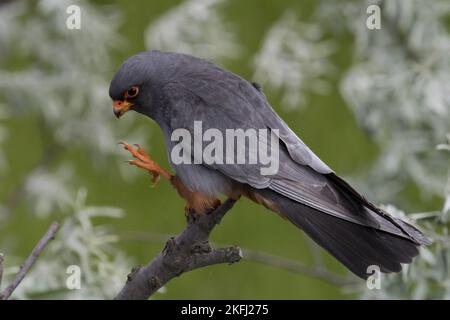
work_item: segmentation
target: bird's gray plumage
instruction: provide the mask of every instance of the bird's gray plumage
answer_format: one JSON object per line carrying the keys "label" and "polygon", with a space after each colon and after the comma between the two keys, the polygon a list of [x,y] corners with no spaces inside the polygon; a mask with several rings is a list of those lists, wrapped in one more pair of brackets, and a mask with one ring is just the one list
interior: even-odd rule
{"label": "bird's gray plumage", "polygon": [[193,133],[194,121],[202,121],[203,129],[216,128],[225,134],[225,129],[267,129],[274,132],[278,129],[279,155],[279,171],[271,176],[261,175],[261,164],[227,164],[172,165],[184,184],[192,190],[211,194],[228,192],[235,181],[249,186],[278,205],[282,214],[307,233],[317,242],[329,251],[357,275],[364,277],[363,265],[367,267],[367,263],[381,264],[384,271],[399,271],[400,263],[409,263],[417,253],[416,246],[430,242],[419,230],[402,221],[391,217],[366,200],[349,185],[335,174],[323,161],[318,158],[272,109],[259,86],[204,60],[181,54],[152,51],[139,54],[127,60],[118,71],[111,83],[110,96],[115,100],[131,85],[143,86],[142,95],[137,102],[138,106],[135,110],[152,118],[162,127],[169,153],[175,143],[169,138],[173,130],[183,128]]}

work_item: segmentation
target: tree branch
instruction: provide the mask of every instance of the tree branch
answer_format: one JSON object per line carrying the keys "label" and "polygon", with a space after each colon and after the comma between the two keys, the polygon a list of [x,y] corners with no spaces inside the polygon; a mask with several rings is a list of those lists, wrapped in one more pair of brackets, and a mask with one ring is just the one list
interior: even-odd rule
{"label": "tree branch", "polygon": [[242,257],[242,253],[239,248],[234,246],[226,248],[215,249],[211,248],[208,239],[210,234],[215,226],[219,224],[224,215],[232,208],[236,201],[232,199],[227,199],[223,204],[209,214],[201,215],[189,215],[187,228],[179,235],[168,240],[163,251],[149,263],[144,267],[135,267],[129,275],[126,283],[122,290],[118,293],[115,299],[120,300],[132,300],[147,299],[170,280],[186,272],[203,267],[215,264],[223,263],[227,263],[231,264],[239,261]]}
{"label": "tree branch", "polygon": [[49,241],[53,239],[56,233],[59,228],[59,224],[57,222],[53,222],[44,236],[40,240],[34,248],[31,253],[25,261],[21,266],[19,271],[16,275],[12,283],[0,293],[0,300],[6,300],[10,297],[13,292],[21,282],[29,271],[43,250],[47,245]]}
{"label": "tree branch", "polygon": [[320,266],[312,267],[290,259],[285,258],[254,250],[243,249],[243,255],[245,259],[266,265],[275,267],[297,273],[306,275],[315,278],[324,280],[339,287],[346,286],[353,286],[358,284],[358,282],[340,275],[332,272]]}
{"label": "tree branch", "polygon": [[[359,284],[360,283],[353,278],[335,273],[327,269],[321,264],[313,266],[309,266],[298,261],[260,251],[241,247],[243,259],[265,265],[287,270],[291,272],[322,280],[340,287],[351,287]],[[142,241],[150,243],[163,243],[170,239],[170,235],[165,234],[141,232],[129,232],[123,234],[120,236],[121,240],[131,240]],[[214,246],[223,246],[225,244],[209,243]]]}

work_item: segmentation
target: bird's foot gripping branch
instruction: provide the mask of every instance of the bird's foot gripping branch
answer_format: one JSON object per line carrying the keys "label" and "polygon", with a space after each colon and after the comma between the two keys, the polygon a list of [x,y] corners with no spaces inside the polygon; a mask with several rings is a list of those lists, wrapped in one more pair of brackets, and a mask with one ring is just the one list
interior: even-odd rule
{"label": "bird's foot gripping branch", "polygon": [[188,221],[186,229],[179,235],[168,240],[164,249],[161,253],[145,266],[141,267],[135,267],[129,275],[126,284],[115,298],[120,300],[129,299],[147,299],[168,282],[172,279],[186,272],[211,265],[225,263],[231,264],[239,261],[242,257],[242,253],[240,248],[235,246],[220,248],[212,248],[209,244],[208,238],[215,226],[219,224],[224,215],[232,208],[236,200],[228,199],[226,201],[210,213],[200,215],[192,214],[188,215]]}
{"label": "bird's foot gripping branch", "polygon": [[128,276],[126,284],[115,299],[147,299],[159,289],[173,278],[179,276],[185,272],[211,265],[223,263],[231,264],[239,261],[242,257],[241,249],[235,246],[220,248],[212,248],[209,243],[209,236],[215,226],[219,224],[224,215],[232,208],[236,200],[230,198],[222,204],[216,199],[211,200],[211,205],[197,208],[195,203],[199,196],[194,192],[189,192],[178,178],[159,166],[139,145],[133,146],[125,142],[121,142],[125,150],[129,151],[136,160],[128,160],[130,164],[146,170],[152,175],[152,181],[155,185],[161,175],[172,183],[179,193],[187,202],[186,208],[187,227],[181,234],[168,240],[162,252],[144,267],[140,266],[135,267]]}

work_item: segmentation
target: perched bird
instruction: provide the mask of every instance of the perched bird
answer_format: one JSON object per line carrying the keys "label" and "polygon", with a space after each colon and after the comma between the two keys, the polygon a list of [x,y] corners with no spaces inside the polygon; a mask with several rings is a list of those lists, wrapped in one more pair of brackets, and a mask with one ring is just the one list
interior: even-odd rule
{"label": "perched bird", "polygon": [[[378,266],[383,273],[398,272],[417,255],[419,246],[430,244],[430,240],[420,231],[411,225],[388,214],[367,200],[316,156],[274,111],[259,86],[204,60],[189,55],[157,51],[141,52],[127,59],[116,73],[110,84],[109,94],[113,101],[113,111],[118,118],[128,111],[133,110],[154,120],[162,129],[169,154],[177,143],[172,136],[173,131],[181,128],[194,135],[194,121],[201,121],[203,129],[215,129],[224,134],[227,129],[266,129],[276,134],[279,164],[276,172],[268,175],[261,173],[262,163],[213,163],[209,162],[175,163],[169,156],[169,161],[177,175],[172,175],[155,163],[141,147],[135,148],[124,142],[124,146],[136,158],[129,163],[150,171],[156,183],[160,175],[167,178],[187,202],[187,210],[202,214],[216,207],[222,194],[235,199],[245,196],[286,218],[336,258],[357,276],[367,279],[369,266]],[[248,143],[234,145],[234,152],[239,153]],[[187,155],[195,159],[195,153]],[[266,146],[272,147],[266,140]]]}

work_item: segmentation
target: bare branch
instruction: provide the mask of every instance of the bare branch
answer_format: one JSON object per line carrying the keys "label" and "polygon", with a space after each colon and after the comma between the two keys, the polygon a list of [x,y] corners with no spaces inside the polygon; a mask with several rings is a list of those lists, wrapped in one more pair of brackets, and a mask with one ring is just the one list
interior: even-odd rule
{"label": "bare branch", "polygon": [[[270,266],[287,270],[298,274],[302,274],[307,276],[325,281],[337,286],[353,286],[358,284],[358,282],[353,280],[349,277],[343,276],[330,271],[319,265],[314,267],[306,265],[298,261],[278,256],[273,255],[253,249],[241,248],[243,258],[247,260]],[[128,232],[119,237],[123,240],[131,240],[142,241],[152,243],[163,243],[170,239],[170,235],[165,234],[141,232]],[[225,246],[227,245],[210,242],[211,245],[216,246]]]}
{"label": "bare branch", "polygon": [[53,239],[56,233],[59,228],[59,224],[57,222],[53,222],[44,236],[40,240],[34,248],[31,253],[25,261],[21,266],[19,271],[16,275],[12,283],[6,288],[1,292],[0,297],[1,300],[7,300],[11,295],[24,278],[49,242],[49,241]]}
{"label": "bare branch", "polygon": [[231,199],[227,199],[222,205],[210,213],[202,215],[189,215],[187,228],[179,235],[168,240],[163,251],[149,263],[144,267],[135,267],[130,274],[125,285],[115,298],[119,300],[132,300],[147,299],[165,284],[175,277],[179,276],[185,272],[211,265],[221,263],[234,263],[239,261],[242,257],[242,251],[236,246],[226,248],[216,249],[211,248],[208,241],[209,236],[214,227],[219,224],[224,215],[232,208],[236,200]]}
{"label": "bare branch", "polygon": [[231,264],[240,261],[242,257],[242,252],[240,248],[236,246],[229,246],[231,247],[219,248],[213,248],[209,253],[203,254],[197,254],[193,255],[192,260],[189,264],[187,268],[184,272],[216,264],[227,263]]}
{"label": "bare branch", "polygon": [[349,286],[356,285],[357,282],[335,273],[331,272],[324,268],[319,266],[314,267],[308,266],[297,261],[281,257],[268,254],[263,252],[252,250],[242,249],[244,258],[253,261],[266,265],[288,270],[297,273],[302,274],[327,281],[328,282],[337,286]]}

